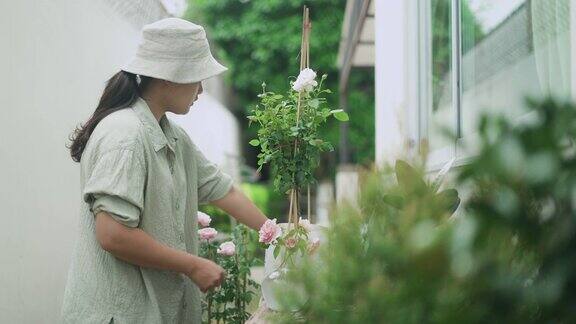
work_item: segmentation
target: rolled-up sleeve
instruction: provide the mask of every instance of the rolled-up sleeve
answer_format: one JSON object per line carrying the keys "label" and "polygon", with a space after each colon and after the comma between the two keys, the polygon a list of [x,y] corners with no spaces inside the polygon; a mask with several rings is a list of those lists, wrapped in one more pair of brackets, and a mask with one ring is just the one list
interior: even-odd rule
{"label": "rolled-up sleeve", "polygon": [[90,205],[90,209],[94,215],[101,211],[106,211],[117,221],[129,227],[136,227],[139,225],[144,203],[144,194],[146,178],[146,172],[143,159],[143,154],[139,153],[138,149],[128,148],[119,148],[110,150],[99,155],[89,171],[89,175],[85,183],[83,193],[83,200]]}
{"label": "rolled-up sleeve", "polygon": [[231,176],[224,172],[214,163],[208,160],[198,148],[194,144],[193,146],[198,168],[198,204],[205,204],[223,198],[230,190],[233,184],[233,180]]}

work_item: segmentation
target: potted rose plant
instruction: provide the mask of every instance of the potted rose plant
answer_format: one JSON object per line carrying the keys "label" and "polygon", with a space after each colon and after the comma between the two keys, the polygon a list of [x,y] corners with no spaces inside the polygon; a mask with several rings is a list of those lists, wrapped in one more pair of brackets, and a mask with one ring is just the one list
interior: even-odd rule
{"label": "potted rose plant", "polygon": [[[322,237],[318,226],[310,224],[310,185],[315,184],[314,171],[319,165],[320,153],[333,150],[333,146],[320,135],[320,128],[331,116],[340,121],[347,121],[350,117],[341,109],[330,109],[325,96],[332,92],[323,88],[323,82],[328,77],[325,73],[318,81],[316,72],[309,67],[309,36],[311,25],[309,18],[309,10],[305,7],[302,39],[300,73],[296,79],[289,79],[290,88],[284,93],[268,91],[264,82],[262,86],[262,93],[258,95],[260,102],[252,111],[248,118],[250,124],[257,124],[259,128],[257,138],[251,140],[250,144],[260,148],[258,159],[259,170],[266,164],[271,164],[275,189],[286,194],[289,201],[288,222],[284,224],[277,224],[275,219],[267,221],[260,230],[260,241],[268,246],[265,261],[266,278],[262,285],[264,299],[270,308],[275,309],[275,303],[267,284],[279,281],[299,257],[313,253],[320,243]],[[305,193],[308,199],[307,219],[300,218],[300,197]]]}

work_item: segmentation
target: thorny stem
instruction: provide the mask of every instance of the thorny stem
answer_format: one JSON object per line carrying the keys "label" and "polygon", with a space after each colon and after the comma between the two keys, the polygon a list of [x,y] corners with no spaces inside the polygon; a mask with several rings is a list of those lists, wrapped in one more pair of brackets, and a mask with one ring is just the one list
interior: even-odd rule
{"label": "thorny stem", "polygon": [[[208,292],[207,300],[208,299],[208,323],[211,323],[212,321],[212,306],[213,292],[212,290]],[[208,253],[210,260],[214,260],[213,249],[209,241],[208,242]]]}
{"label": "thorny stem", "polygon": [[[245,232],[242,228],[241,233],[242,251],[244,260],[248,260],[248,251],[247,251],[244,239],[245,237]],[[242,276],[242,292],[243,296],[245,296],[247,291],[247,273],[243,273]],[[244,318],[245,311],[246,307],[246,304],[244,298],[241,301],[241,313],[243,320]]]}

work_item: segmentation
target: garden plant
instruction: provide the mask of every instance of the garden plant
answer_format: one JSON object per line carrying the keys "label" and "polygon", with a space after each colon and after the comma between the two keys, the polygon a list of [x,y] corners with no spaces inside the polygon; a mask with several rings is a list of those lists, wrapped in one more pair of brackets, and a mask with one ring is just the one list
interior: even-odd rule
{"label": "garden plant", "polygon": [[218,233],[213,227],[209,227],[212,220],[209,215],[199,212],[198,217],[199,229],[198,233],[200,242],[200,255],[217,263],[226,271],[226,278],[219,287],[206,293],[203,305],[203,320],[208,323],[244,323],[250,316],[247,309],[255,294],[255,290],[260,287],[251,277],[250,269],[255,263],[254,251],[249,250],[251,237],[251,232],[245,225],[238,225],[233,228],[230,240],[223,242],[217,242],[216,237]]}
{"label": "garden plant", "polygon": [[[485,116],[479,126],[481,145],[478,155],[467,164],[454,170],[455,184],[467,192],[465,202],[454,216],[454,194],[439,194],[428,191],[432,186],[410,185],[421,180],[395,181],[391,168],[368,172],[363,178],[359,208],[341,206],[333,215],[327,242],[320,247],[321,268],[304,263],[296,276],[288,276],[294,286],[304,287],[309,301],[296,312],[281,312],[272,322],[345,323],[571,323],[576,321],[576,189],[576,106],[547,99],[529,103],[532,120],[517,125],[503,117]],[[286,290],[280,302],[289,310],[300,294]],[[415,168],[425,182],[424,168]]]}
{"label": "garden plant", "polygon": [[268,221],[260,231],[261,242],[275,246],[274,255],[278,256],[283,248],[284,249],[282,266],[292,262],[297,251],[302,255],[311,249],[307,226],[299,226],[300,218],[300,198],[304,191],[308,199],[308,220],[310,216],[310,185],[315,184],[314,171],[319,166],[321,153],[335,149],[320,133],[321,127],[331,116],[340,121],[348,121],[348,114],[341,109],[332,109],[328,106],[326,97],[332,90],[323,88],[323,84],[327,77],[326,73],[317,81],[315,71],[309,68],[309,44],[311,25],[308,8],[304,8],[302,31],[302,38],[300,72],[297,78],[289,80],[290,87],[286,93],[273,92],[266,89],[266,84],[262,83],[262,92],[259,96],[260,102],[248,117],[250,123],[259,125],[257,138],[251,140],[250,144],[260,148],[258,164],[260,168],[269,163],[273,169],[273,181],[276,189],[288,195],[290,203],[288,215],[288,230],[284,234],[276,223],[276,219]]}

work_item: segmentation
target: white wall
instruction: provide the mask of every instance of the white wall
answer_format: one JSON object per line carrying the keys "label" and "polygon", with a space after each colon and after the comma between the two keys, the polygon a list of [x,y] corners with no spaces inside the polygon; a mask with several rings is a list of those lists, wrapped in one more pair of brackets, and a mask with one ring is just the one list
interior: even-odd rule
{"label": "white wall", "polygon": [[85,120],[94,109],[105,80],[115,72],[115,67],[126,59],[135,44],[136,31],[100,1],[55,0],[51,1],[0,1],[0,31],[3,44],[0,53],[1,88],[0,105],[4,122],[0,130],[0,206],[0,323],[55,323],[58,319],[71,251],[76,235],[80,199],[79,188],[79,166],[72,161],[65,146],[69,134],[77,123]]}
{"label": "white wall", "polygon": [[[576,0],[571,0],[570,3],[570,31],[571,35],[576,35]],[[576,102],[576,64],[572,63],[571,66],[571,72],[572,80],[571,84],[572,100]],[[571,41],[571,57],[576,57],[576,41]]]}
{"label": "white wall", "polygon": [[376,1],[375,26],[376,33],[375,40],[376,62],[375,61],[376,113],[375,119],[376,125],[376,162],[380,164],[393,162],[408,153],[407,148],[414,136],[416,131],[415,121],[407,117],[417,115],[417,97],[414,93],[417,89],[417,55],[415,45],[417,35],[414,31],[415,16],[410,11],[414,9],[414,0],[389,0],[387,1]]}
{"label": "white wall", "polygon": [[[72,249],[77,233],[78,216],[81,199],[79,188],[79,165],[73,162],[66,147],[69,135],[77,124],[85,121],[93,112],[105,83],[132,54],[136,48],[141,25],[167,15],[162,6],[153,4],[154,0],[122,2],[125,11],[120,14],[118,7],[112,6],[110,0],[66,0],[38,1],[0,1],[0,38],[3,42],[0,49],[0,104],[3,122],[0,128],[0,242],[0,323],[57,323]],[[211,139],[213,130],[193,136],[200,147],[206,145]],[[226,115],[221,126],[234,131],[230,116],[220,108],[214,113]]]}

